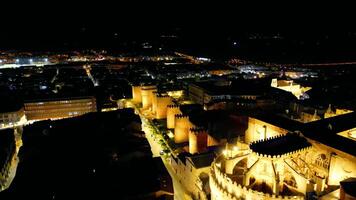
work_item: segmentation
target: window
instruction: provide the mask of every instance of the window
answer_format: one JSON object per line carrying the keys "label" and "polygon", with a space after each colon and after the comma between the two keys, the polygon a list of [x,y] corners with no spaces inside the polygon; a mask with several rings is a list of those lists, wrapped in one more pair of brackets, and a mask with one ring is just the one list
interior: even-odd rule
{"label": "window", "polygon": [[316,165],[324,168],[328,168],[329,164],[329,163],[325,154],[319,154],[316,159],[315,162]]}

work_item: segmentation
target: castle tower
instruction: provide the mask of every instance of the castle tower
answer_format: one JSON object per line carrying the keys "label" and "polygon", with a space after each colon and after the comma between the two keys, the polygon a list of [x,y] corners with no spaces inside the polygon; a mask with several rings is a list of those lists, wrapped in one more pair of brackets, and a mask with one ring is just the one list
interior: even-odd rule
{"label": "castle tower", "polygon": [[144,88],[143,86],[141,90],[142,102],[142,107],[143,109],[147,109],[151,107],[152,106],[153,96],[153,92],[157,91],[156,86],[144,86]]}
{"label": "castle tower", "polygon": [[160,94],[156,91],[154,91],[152,97],[152,113],[155,114],[156,113],[157,105],[157,95],[158,95]]}
{"label": "castle tower", "polygon": [[172,102],[172,101],[171,97],[167,95],[162,95],[158,94],[155,96],[156,102],[155,101],[156,105],[155,111],[156,113],[156,119],[162,119],[167,118],[167,106],[171,104]]}
{"label": "castle tower", "polygon": [[141,90],[141,86],[132,86],[132,93],[133,101],[136,103],[142,103]]}
{"label": "castle tower", "polygon": [[208,136],[206,131],[204,129],[200,128],[190,128],[189,133],[189,153],[193,154],[196,153],[201,153],[207,150],[207,140]]}
{"label": "castle tower", "polygon": [[173,129],[175,126],[175,115],[180,114],[181,114],[181,112],[178,105],[168,105],[167,108],[167,128],[169,129]]}
{"label": "castle tower", "polygon": [[175,122],[174,133],[174,137],[175,143],[179,143],[188,142],[189,140],[189,130],[192,126],[187,115],[180,114],[176,114],[178,115],[175,115]]}

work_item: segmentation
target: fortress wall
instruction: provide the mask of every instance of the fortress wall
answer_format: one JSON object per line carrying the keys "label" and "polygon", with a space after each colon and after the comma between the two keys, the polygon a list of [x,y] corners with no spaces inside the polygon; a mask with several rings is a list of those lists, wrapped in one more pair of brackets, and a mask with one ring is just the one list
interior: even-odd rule
{"label": "fortress wall", "polygon": [[285,135],[288,131],[279,127],[273,125],[251,117],[249,117],[248,122],[248,127],[245,133],[245,141],[246,143],[250,143],[257,140],[266,139],[275,136],[281,135]]}
{"label": "fortress wall", "polygon": [[175,128],[175,115],[180,114],[181,114],[181,111],[179,110],[179,106],[175,105],[168,105],[167,108],[167,127],[168,129],[172,129]]}
{"label": "fortress wall", "polygon": [[179,115],[175,115],[175,124],[174,135],[175,143],[179,143],[188,142],[189,140],[189,129],[193,127],[193,126],[189,120],[189,117],[184,115],[178,114]]}
{"label": "fortress wall", "polygon": [[211,200],[237,200],[241,199],[246,200],[253,200],[257,199],[270,200],[283,200],[289,199],[302,200],[305,198],[301,196],[280,196],[268,194],[252,190],[233,181],[224,173],[217,167],[214,160],[212,164],[210,174],[210,178]]}
{"label": "fortress wall", "polygon": [[155,111],[156,113],[156,118],[158,119],[162,119],[167,118],[167,113],[168,109],[167,106],[171,104],[172,104],[172,102],[171,97],[167,96],[163,96],[165,97],[156,97],[157,102],[157,106]]}

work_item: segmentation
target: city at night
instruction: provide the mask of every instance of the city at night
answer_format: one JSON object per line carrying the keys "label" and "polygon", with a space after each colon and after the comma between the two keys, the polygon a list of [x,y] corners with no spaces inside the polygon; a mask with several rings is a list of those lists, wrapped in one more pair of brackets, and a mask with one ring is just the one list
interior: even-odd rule
{"label": "city at night", "polygon": [[344,20],[345,26],[332,17],[304,18],[288,18],[288,12],[261,15],[258,10],[245,10],[241,7],[226,10],[227,15],[220,15],[217,9],[202,13],[186,5],[152,9],[139,9],[131,12],[122,7],[69,10],[57,8],[60,12],[40,9],[22,13],[20,20],[8,19],[0,24],[0,200],[34,199],[39,200],[93,199],[106,200],[356,200],[356,30]]}

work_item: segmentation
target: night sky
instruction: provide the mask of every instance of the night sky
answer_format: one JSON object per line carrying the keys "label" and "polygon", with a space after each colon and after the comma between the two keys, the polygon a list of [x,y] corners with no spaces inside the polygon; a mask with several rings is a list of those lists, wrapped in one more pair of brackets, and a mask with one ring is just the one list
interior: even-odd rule
{"label": "night sky", "polygon": [[[47,8],[31,6],[32,9],[24,9],[9,16],[1,23],[0,40],[0,49],[13,50],[51,50],[93,48],[124,49],[130,46],[139,45],[145,42],[150,42],[156,46],[176,49],[203,55],[223,57],[239,56],[264,55],[269,58],[278,57],[304,57],[303,53],[308,57],[330,57],[329,54],[342,59],[356,56],[356,33],[352,20],[345,11],[343,15],[332,13],[327,10],[322,15],[311,9],[307,12],[290,8],[282,10],[277,8],[272,10],[250,7],[211,7],[207,8],[196,5],[186,4],[182,3],[168,5],[164,4],[157,8],[157,4],[146,7],[142,4],[119,4],[115,5],[95,4],[84,7],[64,3]],[[178,37],[174,39],[161,36],[173,35]],[[282,37],[279,39],[269,39],[277,35]],[[250,39],[256,36],[258,39]]]}

